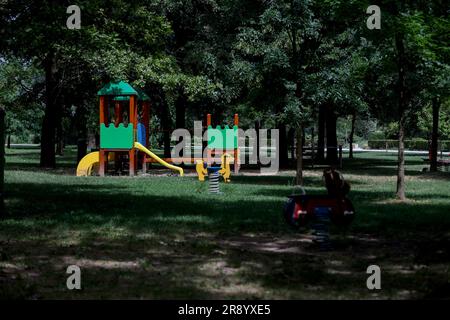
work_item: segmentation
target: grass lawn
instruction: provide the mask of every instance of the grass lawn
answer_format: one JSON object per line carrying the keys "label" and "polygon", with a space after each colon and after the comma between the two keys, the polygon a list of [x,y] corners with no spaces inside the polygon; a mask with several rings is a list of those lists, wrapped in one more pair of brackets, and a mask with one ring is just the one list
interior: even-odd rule
{"label": "grass lawn", "polygon": [[[395,154],[373,153],[357,153],[355,160],[345,160],[342,172],[352,186],[350,194],[357,211],[357,217],[349,230],[332,230],[333,251],[322,252],[312,244],[310,232],[292,231],[282,219],[281,211],[287,195],[292,191],[294,171],[283,171],[277,176],[258,176],[247,174],[232,177],[232,184],[221,184],[222,196],[212,196],[207,193],[207,185],[199,183],[194,175],[184,177],[151,175],[135,177],[75,177],[75,153],[69,149],[65,156],[58,159],[59,170],[42,170],[38,168],[38,150],[8,149],[6,178],[8,215],[0,221],[0,298],[147,298],[154,299],[179,298],[308,299],[450,298],[450,175],[446,173],[430,174],[420,172],[424,165],[421,156],[407,155],[407,203],[394,201],[396,164]],[[80,265],[82,272],[82,290],[66,290],[66,267],[72,264]],[[366,269],[372,263],[381,267],[381,290],[370,291],[366,287]],[[305,171],[307,193],[323,193],[320,168]]]}

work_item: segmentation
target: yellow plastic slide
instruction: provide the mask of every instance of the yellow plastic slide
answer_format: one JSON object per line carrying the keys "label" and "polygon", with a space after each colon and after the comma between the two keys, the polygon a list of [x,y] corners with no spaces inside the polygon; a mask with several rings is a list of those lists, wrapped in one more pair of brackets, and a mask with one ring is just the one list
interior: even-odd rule
{"label": "yellow plastic slide", "polygon": [[145,153],[154,159],[159,163],[170,169],[178,171],[180,174],[180,176],[183,176],[184,174],[183,168],[175,166],[168,163],[146,148],[146,147],[141,144],[137,142],[135,142],[134,145],[134,147],[141,151]]}
{"label": "yellow plastic slide", "polygon": [[[88,154],[84,157],[82,159],[79,163],[77,167],[77,176],[89,176],[92,174],[92,170],[99,162],[99,153],[97,150],[96,152],[92,152]],[[114,158],[114,153],[109,153],[108,156],[108,160],[113,162]]]}
{"label": "yellow plastic slide", "polygon": [[81,161],[79,163],[77,167],[76,175],[79,176],[90,176],[94,165],[99,162],[99,153],[98,151],[96,152],[92,152],[83,157]]}

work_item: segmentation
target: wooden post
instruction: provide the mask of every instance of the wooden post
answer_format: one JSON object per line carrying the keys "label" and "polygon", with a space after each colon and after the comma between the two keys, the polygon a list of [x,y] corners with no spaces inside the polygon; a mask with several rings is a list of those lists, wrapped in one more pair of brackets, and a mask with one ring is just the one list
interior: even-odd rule
{"label": "wooden post", "polygon": [[[238,174],[240,165],[239,156],[239,136],[238,139],[238,144],[234,150],[234,173],[237,174]],[[238,127],[239,125],[239,118],[238,114],[235,114],[234,117],[234,125]]]}

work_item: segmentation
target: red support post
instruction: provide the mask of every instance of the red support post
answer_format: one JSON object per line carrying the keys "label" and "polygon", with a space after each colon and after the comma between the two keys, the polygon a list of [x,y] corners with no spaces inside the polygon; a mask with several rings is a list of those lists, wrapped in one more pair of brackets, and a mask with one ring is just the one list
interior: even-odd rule
{"label": "red support post", "polygon": [[99,110],[99,114],[100,124],[105,123],[105,98],[104,96],[100,96]]}
{"label": "red support post", "polygon": [[134,176],[135,174],[135,163],[136,165],[135,149],[133,148],[129,150],[129,174],[130,176]]}
{"label": "red support post", "polygon": [[[133,144],[136,140],[136,134],[137,120],[136,122],[137,116],[136,117],[137,111],[137,109],[136,100],[134,95],[131,95],[130,98],[129,102],[130,112],[130,122],[133,126]],[[129,152],[129,175],[134,177],[135,173],[136,163],[135,150],[133,145],[131,149]]]}
{"label": "red support post", "polygon": [[105,151],[104,151],[101,149],[100,148],[99,155],[99,175],[103,177],[104,176],[105,176],[106,167],[105,166]]}
{"label": "red support post", "polygon": [[[100,96],[99,109],[99,119],[100,125],[105,123],[105,98],[104,96]],[[99,175],[101,176],[105,176],[105,153],[100,147],[99,154]]]}
{"label": "red support post", "polygon": [[119,101],[116,101],[115,104],[115,109],[114,107],[115,115],[115,126],[118,127],[119,123],[123,122],[122,115],[122,109]]}

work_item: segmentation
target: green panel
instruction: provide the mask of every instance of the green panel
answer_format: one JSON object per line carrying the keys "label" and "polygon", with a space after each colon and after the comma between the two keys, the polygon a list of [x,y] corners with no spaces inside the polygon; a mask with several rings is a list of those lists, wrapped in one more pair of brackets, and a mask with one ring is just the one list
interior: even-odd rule
{"label": "green panel", "polygon": [[227,125],[223,128],[220,126],[216,126],[216,128],[212,128],[212,126],[208,126],[207,132],[208,140],[208,148],[213,149],[236,149],[238,146],[238,128],[235,124],[231,130]]}
{"label": "green panel", "polygon": [[126,128],[121,122],[116,128],[112,122],[107,128],[104,123],[100,125],[100,148],[109,149],[132,149],[134,141],[133,136],[133,125],[129,124]]}
{"label": "green panel", "polygon": [[111,82],[105,85],[102,89],[98,91],[97,95],[101,96],[102,95],[136,95],[138,94],[136,90],[130,85],[123,81],[119,81],[121,82]]}

